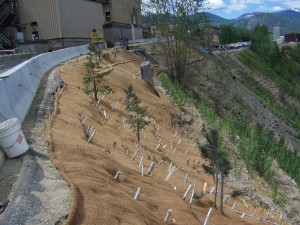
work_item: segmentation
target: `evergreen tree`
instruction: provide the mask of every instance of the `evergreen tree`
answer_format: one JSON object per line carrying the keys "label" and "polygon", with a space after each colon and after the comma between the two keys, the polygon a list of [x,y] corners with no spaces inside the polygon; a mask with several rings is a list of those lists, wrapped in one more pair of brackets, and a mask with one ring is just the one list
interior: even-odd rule
{"label": "evergreen tree", "polygon": [[[145,128],[145,126],[150,124],[150,121],[147,121],[145,118],[147,114],[148,113],[146,108],[141,106],[141,101],[139,97],[133,92],[131,94],[131,100],[130,98],[129,103],[126,107],[126,108],[129,113],[127,123],[131,125],[131,127],[130,127],[137,135],[137,143],[140,143],[140,131]],[[129,88],[128,86],[128,88],[127,91]]]}
{"label": "evergreen tree", "polygon": [[221,180],[221,185],[220,202],[220,210],[223,211],[223,207],[224,191],[224,181],[226,174],[227,176],[229,171],[232,167],[230,162],[228,153],[223,150],[219,150],[218,153],[218,155],[216,163],[217,170],[220,172]]}
{"label": "evergreen tree", "polygon": [[94,97],[96,101],[98,100],[97,93],[99,92],[108,94],[109,93],[113,92],[112,88],[109,86],[105,86],[99,87],[98,83],[101,83],[102,79],[111,71],[109,70],[101,72],[96,72],[95,69],[99,67],[99,61],[95,60],[94,56],[90,54],[87,58],[87,60],[84,64],[86,68],[87,71],[83,78],[83,82],[85,86],[85,93],[89,94],[93,92],[94,92]]}
{"label": "evergreen tree", "polygon": [[204,158],[209,158],[210,160],[210,164],[209,166],[203,165],[204,170],[208,173],[212,175],[214,175],[215,183],[215,194],[214,207],[217,207],[217,201],[218,181],[218,173],[217,166],[216,166],[219,148],[221,147],[221,142],[219,136],[218,131],[214,129],[212,129],[207,132],[205,136],[208,143],[203,145],[199,146],[201,153]]}
{"label": "evergreen tree", "polygon": [[231,166],[229,158],[227,152],[221,149],[222,145],[218,130],[212,129],[207,132],[205,136],[208,143],[203,145],[199,146],[201,153],[204,158],[209,158],[210,162],[210,166],[203,165],[204,170],[208,173],[212,175],[214,175],[215,181],[215,194],[214,207],[217,207],[217,202],[218,182],[219,174],[220,172],[221,180],[221,185],[220,208],[221,212],[223,210],[224,180],[225,177],[228,173],[231,168]]}

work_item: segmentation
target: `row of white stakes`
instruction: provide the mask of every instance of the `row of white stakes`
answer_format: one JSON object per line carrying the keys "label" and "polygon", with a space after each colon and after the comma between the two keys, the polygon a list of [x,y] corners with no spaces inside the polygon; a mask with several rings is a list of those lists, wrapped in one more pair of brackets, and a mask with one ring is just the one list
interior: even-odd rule
{"label": "row of white stakes", "polygon": [[[133,155],[131,159],[132,162],[135,158],[141,146],[140,144],[137,144]],[[140,196],[142,190],[139,186],[134,196],[134,200],[138,200]],[[140,160],[139,161],[139,165],[138,165],[142,170],[142,176],[144,176],[144,174],[143,169],[144,171],[143,160],[144,156],[141,156]],[[171,173],[175,171],[178,168],[172,164],[174,163],[172,162],[171,162],[168,170],[169,174],[171,171]],[[183,196],[183,200],[185,200],[192,188],[192,184],[191,183]],[[164,220],[164,223],[167,223],[172,213],[172,211],[173,210],[169,209],[166,216]],[[154,167],[155,163],[153,162],[152,162],[149,167],[147,173],[149,176],[152,171]],[[195,192],[193,188],[192,193],[189,201],[189,205],[191,205],[193,200],[194,194]],[[204,224],[207,224],[211,213],[211,208],[208,213]],[[118,181],[119,181],[119,177],[121,173],[122,172],[118,171],[115,176],[114,179]],[[187,181],[188,174],[186,174],[184,181],[184,182]],[[158,164],[160,166],[163,161],[162,159]],[[194,185],[195,187],[195,183],[194,181]]]}
{"label": "row of white stakes", "polygon": [[[166,179],[167,181],[173,173],[177,170],[177,166],[173,166],[173,162],[171,162],[168,171],[169,173]],[[131,159],[133,161],[142,145],[138,144],[137,145],[133,155]],[[139,186],[138,189],[134,197],[134,200],[138,200],[141,193],[141,189]],[[142,156],[139,163],[139,166],[142,170],[142,176],[144,176],[144,167],[142,162],[143,158],[143,156]],[[172,211],[173,210],[169,209],[165,218],[164,223],[167,223]],[[149,167],[147,173],[149,175],[150,175],[154,167],[155,163],[153,162],[152,162]],[[190,191],[192,187],[191,183],[188,188],[183,197],[183,200],[185,200]],[[118,181],[122,172],[118,171],[115,176],[114,179]],[[93,126],[88,126],[86,134],[86,136],[93,130]],[[190,198],[189,204],[191,205],[193,200],[194,194],[194,190],[193,188],[192,194]],[[211,208],[207,215],[207,217],[204,224],[207,224],[208,219],[210,215],[212,209]],[[95,134],[96,132],[97,131],[93,131],[92,135],[89,137],[88,142],[90,142]],[[119,100],[117,103],[112,105],[112,111],[114,111],[119,102]],[[100,106],[101,99],[100,98],[96,104],[96,107]],[[84,124],[87,118],[87,116],[85,116],[82,120],[82,125]],[[183,182],[187,183],[188,174],[187,173]],[[177,144],[178,146],[182,140],[180,138]],[[161,160],[158,165],[160,165],[164,161],[162,160]],[[179,134],[176,132],[174,136],[175,137]],[[156,134],[157,137],[158,135],[158,127]],[[104,115],[106,118],[106,113],[104,110]],[[156,149],[162,144],[160,144],[154,149]],[[172,147],[172,139],[171,141],[171,149]],[[167,146],[165,145],[162,147],[164,148]],[[102,99],[106,98],[105,97],[104,95]],[[174,154],[176,150],[176,148],[175,147]],[[186,156],[186,151],[185,154]]]}
{"label": "row of white stakes", "polygon": [[[273,222],[267,221],[270,214],[270,212],[269,210],[266,216],[264,220],[261,215],[261,217],[256,217],[254,216],[257,211],[256,209],[252,214],[248,214],[244,212],[236,210],[235,208],[237,204],[236,200],[231,208],[231,210],[235,212],[236,213],[241,214],[241,218],[244,218],[246,216],[263,222],[264,223],[275,225],[277,225],[277,224]],[[243,202],[246,208],[249,208],[245,201],[243,199]]]}

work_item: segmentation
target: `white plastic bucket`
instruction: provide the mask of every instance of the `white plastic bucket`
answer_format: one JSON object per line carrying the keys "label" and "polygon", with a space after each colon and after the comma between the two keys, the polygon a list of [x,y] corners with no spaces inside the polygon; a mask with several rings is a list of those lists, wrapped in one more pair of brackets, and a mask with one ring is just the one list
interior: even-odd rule
{"label": "white plastic bucket", "polygon": [[21,125],[18,122],[16,118],[13,118],[0,123],[0,146],[3,150],[8,158],[13,158],[18,156],[22,154],[28,150],[29,148],[28,144],[21,129]]}

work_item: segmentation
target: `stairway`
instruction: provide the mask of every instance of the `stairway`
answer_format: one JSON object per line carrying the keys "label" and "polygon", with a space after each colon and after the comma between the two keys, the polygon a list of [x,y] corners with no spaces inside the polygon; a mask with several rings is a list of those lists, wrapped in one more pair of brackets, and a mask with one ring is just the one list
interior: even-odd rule
{"label": "stairway", "polygon": [[0,26],[13,26],[17,24],[18,23],[17,16],[17,12],[18,0],[0,0]]}
{"label": "stairway", "polygon": [[11,42],[6,36],[1,33],[0,34],[0,49],[9,49],[13,47]]}

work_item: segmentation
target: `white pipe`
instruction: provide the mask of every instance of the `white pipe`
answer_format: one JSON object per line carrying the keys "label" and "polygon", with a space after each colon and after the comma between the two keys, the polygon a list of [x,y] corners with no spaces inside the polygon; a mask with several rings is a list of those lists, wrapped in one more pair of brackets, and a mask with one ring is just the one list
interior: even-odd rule
{"label": "white pipe", "polygon": [[207,216],[205,220],[204,225],[207,225],[209,218],[211,214],[212,208],[210,208],[208,212]]}
{"label": "white pipe", "polygon": [[171,216],[172,211],[173,210],[169,209],[166,216],[164,220],[164,224],[166,224],[168,221],[170,216]]}
{"label": "white pipe", "polygon": [[134,200],[138,200],[141,192],[141,187],[138,187],[138,189],[134,197]]}
{"label": "white pipe", "polygon": [[192,187],[192,184],[190,184],[183,197],[183,200],[185,200],[190,191]]}

